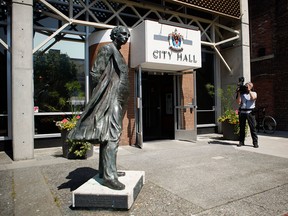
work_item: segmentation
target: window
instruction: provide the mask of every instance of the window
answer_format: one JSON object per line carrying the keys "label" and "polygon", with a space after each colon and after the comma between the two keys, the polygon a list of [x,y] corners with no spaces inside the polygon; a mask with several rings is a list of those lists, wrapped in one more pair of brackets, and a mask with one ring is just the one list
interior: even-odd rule
{"label": "window", "polygon": [[[83,57],[73,58],[75,50],[72,49],[75,42],[65,42],[58,46],[54,46],[50,49],[37,51],[34,55],[34,100],[35,122],[35,134],[43,134],[60,133],[59,129],[56,127],[55,122],[71,116],[72,115],[83,111],[85,103],[85,65]],[[84,43],[76,43],[81,46],[75,52],[80,52],[84,56]]]}

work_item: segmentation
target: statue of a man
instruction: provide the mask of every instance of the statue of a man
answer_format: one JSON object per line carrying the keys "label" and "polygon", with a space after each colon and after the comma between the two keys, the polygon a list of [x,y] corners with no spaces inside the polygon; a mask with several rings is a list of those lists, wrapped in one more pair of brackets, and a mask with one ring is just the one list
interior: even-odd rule
{"label": "statue of a man", "polygon": [[100,48],[97,56],[91,71],[92,80],[95,85],[91,98],[75,127],[68,135],[67,138],[71,140],[84,140],[89,141],[92,143],[100,143],[99,168],[99,177],[103,179],[103,185],[116,190],[121,190],[125,189],[125,185],[118,180],[118,177],[126,174],[123,172],[117,172],[116,160],[119,143],[122,130],[122,123],[128,100],[129,90],[128,67],[120,51],[121,46],[125,44],[130,36],[130,31],[125,27],[119,26],[112,29],[110,36],[113,42],[105,45]]}

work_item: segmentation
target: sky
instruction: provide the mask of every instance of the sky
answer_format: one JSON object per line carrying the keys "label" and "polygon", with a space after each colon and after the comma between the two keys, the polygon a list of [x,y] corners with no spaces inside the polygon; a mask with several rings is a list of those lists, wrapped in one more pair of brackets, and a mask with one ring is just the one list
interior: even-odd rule
{"label": "sky", "polygon": [[[80,43],[67,41],[61,41],[57,43],[52,47],[49,49],[56,49],[60,50],[61,53],[65,54],[65,53],[71,58],[84,59],[84,43]],[[47,37],[47,36],[37,33],[35,33],[34,42],[34,48],[35,48],[44,41]],[[39,49],[42,50],[48,45],[55,40],[53,38],[50,43],[50,40],[46,45]]]}

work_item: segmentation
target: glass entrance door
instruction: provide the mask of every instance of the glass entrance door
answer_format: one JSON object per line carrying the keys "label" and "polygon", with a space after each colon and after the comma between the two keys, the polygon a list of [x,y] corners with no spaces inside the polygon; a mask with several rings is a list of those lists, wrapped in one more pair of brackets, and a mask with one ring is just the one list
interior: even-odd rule
{"label": "glass entrance door", "polygon": [[162,139],[174,139],[192,141],[196,141],[197,137],[196,116],[196,88],[195,90],[196,82],[195,73],[185,74],[163,74],[156,73],[152,74],[148,72],[141,72],[141,66],[136,71],[136,92],[135,96],[136,104],[136,128],[137,146],[143,149],[143,141]]}
{"label": "glass entrance door", "polygon": [[197,114],[196,97],[196,72],[191,72],[193,73],[187,74],[175,75],[174,80],[174,91],[175,95],[174,99],[175,107],[174,106],[175,114],[175,139],[181,140],[185,140],[195,142],[197,139],[197,119],[196,112]]}
{"label": "glass entrance door", "polygon": [[165,73],[144,72],[142,75],[142,79],[143,93],[142,97],[143,105],[143,137],[144,141],[164,139],[174,139],[174,126],[173,122],[174,118],[173,101],[173,75]]}

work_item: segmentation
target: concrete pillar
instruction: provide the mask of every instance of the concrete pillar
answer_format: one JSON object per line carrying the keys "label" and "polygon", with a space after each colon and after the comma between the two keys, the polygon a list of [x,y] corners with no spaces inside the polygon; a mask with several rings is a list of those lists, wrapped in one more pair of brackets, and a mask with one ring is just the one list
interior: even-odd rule
{"label": "concrete pillar", "polygon": [[34,108],[33,95],[34,90],[33,83],[33,55],[32,51],[33,45],[32,43],[33,39],[33,0],[12,0],[12,66],[11,64],[12,72],[12,136],[13,156],[13,160],[22,160],[34,158],[34,113],[33,106]]}
{"label": "concrete pillar", "polygon": [[242,17],[241,18],[241,25],[242,51],[242,59],[243,75],[245,78],[245,83],[247,80],[247,82],[251,80],[251,76],[250,57],[250,49],[249,30],[249,17],[248,0],[240,0],[240,8]]}

